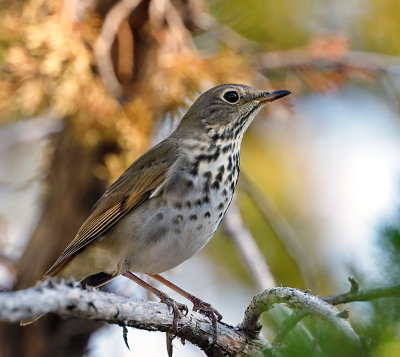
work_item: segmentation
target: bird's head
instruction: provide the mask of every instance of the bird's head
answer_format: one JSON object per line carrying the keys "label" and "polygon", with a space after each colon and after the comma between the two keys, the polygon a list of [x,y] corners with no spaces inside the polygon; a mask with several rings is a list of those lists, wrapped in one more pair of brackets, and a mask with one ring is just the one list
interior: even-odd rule
{"label": "bird's head", "polygon": [[[238,84],[224,84],[212,88],[199,96],[182,119],[179,130],[186,132],[188,130],[200,130],[207,133],[210,137],[225,139],[235,139],[242,136],[245,131],[262,107],[275,100],[292,93],[286,90],[281,90],[269,92],[257,90],[249,86]],[[192,131],[191,135],[195,135]]]}

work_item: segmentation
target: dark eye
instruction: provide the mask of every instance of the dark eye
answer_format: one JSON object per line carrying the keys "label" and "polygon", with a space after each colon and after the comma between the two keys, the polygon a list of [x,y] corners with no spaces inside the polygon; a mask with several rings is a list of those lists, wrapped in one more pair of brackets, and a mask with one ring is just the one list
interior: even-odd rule
{"label": "dark eye", "polygon": [[234,103],[238,102],[239,98],[239,96],[237,92],[233,91],[227,91],[223,96],[224,99],[230,103]]}

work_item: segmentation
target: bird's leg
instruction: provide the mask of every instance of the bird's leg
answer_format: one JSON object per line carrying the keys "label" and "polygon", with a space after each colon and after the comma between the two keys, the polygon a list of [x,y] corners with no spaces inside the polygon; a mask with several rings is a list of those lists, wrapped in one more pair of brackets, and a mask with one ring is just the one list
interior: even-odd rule
{"label": "bird's leg", "polygon": [[122,274],[122,275],[133,281],[158,297],[161,301],[173,309],[173,333],[176,334],[178,329],[178,321],[180,317],[180,310],[185,310],[187,315],[188,310],[187,306],[183,304],[178,303],[163,292],[155,288],[138,277],[129,271]]}
{"label": "bird's leg", "polygon": [[221,320],[223,316],[215,309],[208,303],[205,302],[191,294],[182,289],[168,280],[161,276],[157,274],[147,274],[156,280],[167,286],[193,303],[193,311],[198,311],[206,313],[210,318],[212,322],[212,325],[215,331],[217,331],[217,321]]}

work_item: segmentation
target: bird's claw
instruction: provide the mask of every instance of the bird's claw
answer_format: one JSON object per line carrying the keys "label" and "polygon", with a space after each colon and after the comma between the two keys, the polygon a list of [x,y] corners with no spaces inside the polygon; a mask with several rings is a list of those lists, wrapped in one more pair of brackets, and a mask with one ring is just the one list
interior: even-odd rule
{"label": "bird's claw", "polygon": [[209,317],[211,320],[214,331],[214,338],[213,342],[215,343],[217,339],[217,321],[220,321],[223,317],[217,310],[213,308],[211,304],[205,302],[197,298],[196,298],[192,301],[193,305],[193,311],[197,311]]}
{"label": "bird's claw", "polygon": [[180,311],[184,312],[184,316],[188,316],[187,315],[189,311],[188,307],[187,306],[187,305],[176,302],[177,306]]}
{"label": "bird's claw", "polygon": [[178,322],[181,316],[181,311],[185,311],[185,317],[188,313],[188,307],[184,304],[178,303],[174,300],[171,298],[167,296],[163,296],[160,298],[161,302],[166,304],[167,306],[171,307],[173,315],[172,330],[174,335],[176,335],[178,331]]}

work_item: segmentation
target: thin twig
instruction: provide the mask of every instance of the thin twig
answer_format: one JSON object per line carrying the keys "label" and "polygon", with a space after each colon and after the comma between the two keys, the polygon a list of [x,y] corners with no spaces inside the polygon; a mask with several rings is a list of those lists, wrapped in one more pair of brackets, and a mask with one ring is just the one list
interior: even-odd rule
{"label": "thin twig", "polygon": [[322,300],[330,304],[335,305],[358,301],[369,301],[373,299],[379,298],[400,297],[400,285],[389,287],[383,287],[365,290],[352,291],[345,293],[337,295],[330,296],[322,298]]}
{"label": "thin twig", "polygon": [[246,267],[260,290],[276,285],[275,280],[269,268],[252,235],[245,225],[243,221],[235,200],[234,199],[223,220],[224,229],[231,238],[237,249]]}

